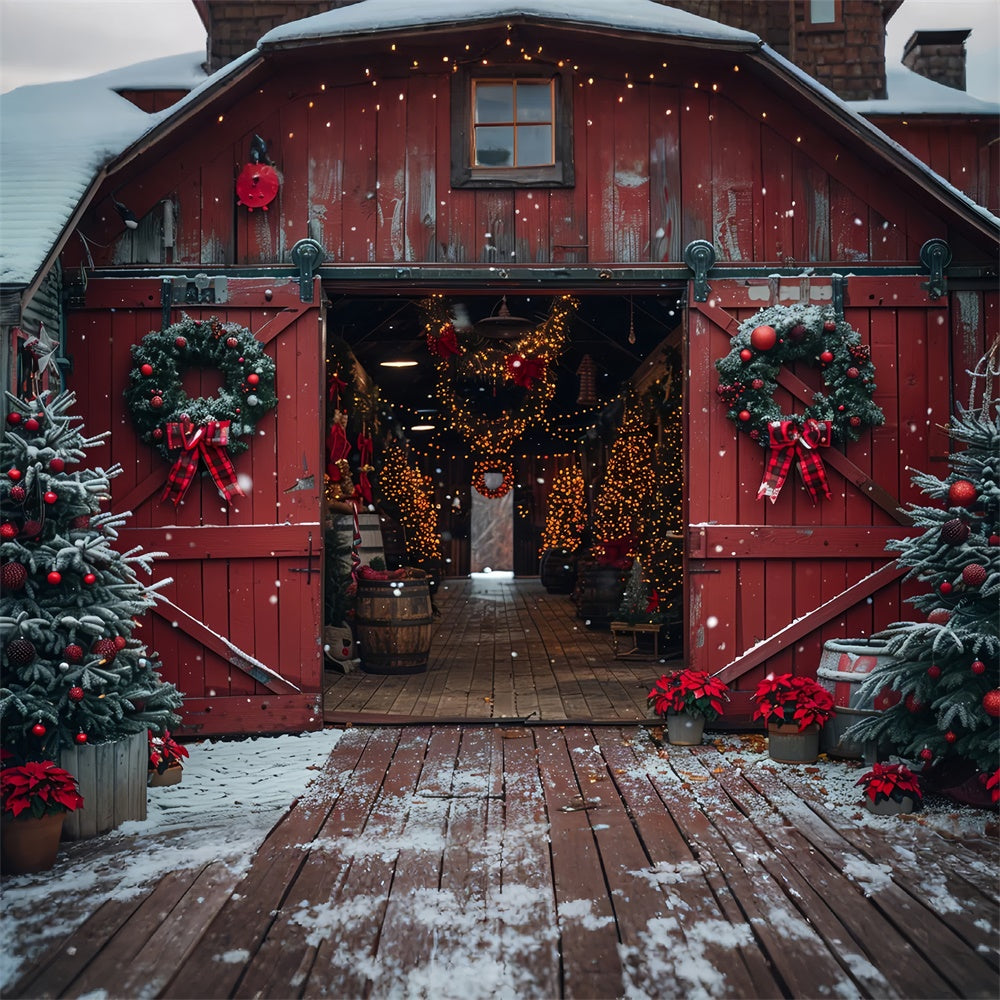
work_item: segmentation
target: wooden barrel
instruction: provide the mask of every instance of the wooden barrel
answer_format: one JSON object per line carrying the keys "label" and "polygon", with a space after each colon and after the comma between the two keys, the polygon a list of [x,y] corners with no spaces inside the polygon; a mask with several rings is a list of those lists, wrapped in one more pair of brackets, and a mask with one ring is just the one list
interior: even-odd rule
{"label": "wooden barrel", "polygon": [[577,614],[589,627],[606,628],[618,615],[625,587],[624,571],[613,565],[592,565],[583,571],[580,582]]}
{"label": "wooden barrel", "polygon": [[885,641],[858,638],[854,639],[830,640],[824,643],[817,674],[817,682],[832,694],[836,713],[824,726],[821,735],[821,750],[835,757],[850,759],[878,759],[878,747],[866,747],[846,735],[850,727],[866,717],[878,714],[884,707],[899,701],[899,693],[885,688],[877,697],[861,698],[861,685],[876,667],[884,664],[890,658],[884,653]]}
{"label": "wooden barrel", "polygon": [[549,549],[542,554],[540,563],[539,572],[540,581],[548,593],[557,594],[568,594],[572,593],[576,579],[576,560],[574,554],[560,549]]}
{"label": "wooden barrel", "polygon": [[356,613],[357,650],[364,671],[375,674],[414,674],[426,670],[431,641],[433,619],[430,594],[427,579],[372,580],[361,578],[358,583]]}

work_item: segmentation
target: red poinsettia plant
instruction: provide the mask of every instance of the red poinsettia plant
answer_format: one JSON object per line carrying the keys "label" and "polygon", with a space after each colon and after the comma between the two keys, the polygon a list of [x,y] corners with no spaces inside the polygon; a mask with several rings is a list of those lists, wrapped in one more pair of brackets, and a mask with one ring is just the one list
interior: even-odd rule
{"label": "red poinsettia plant", "polygon": [[148,768],[162,774],[170,767],[174,765],[180,765],[183,758],[190,757],[187,749],[172,738],[168,729],[161,735],[157,735],[150,729],[148,735],[148,743],[149,755]]}
{"label": "red poinsettia plant", "polygon": [[917,776],[903,764],[889,764],[875,763],[872,769],[861,777],[855,784],[864,787],[865,794],[873,804],[892,799],[897,802],[908,796],[919,802],[922,798],[922,794]]}
{"label": "red poinsettia plant", "polygon": [[1000,768],[985,780],[985,786],[987,790],[991,792],[992,801],[996,803],[1000,802]]}
{"label": "red poinsettia plant", "polygon": [[684,669],[662,675],[655,683],[647,698],[648,704],[658,716],[665,717],[669,714],[687,713],[693,716],[703,718],[708,722],[714,721],[723,714],[723,701],[728,699],[729,688],[724,682],[704,671]]}
{"label": "red poinsettia plant", "polygon": [[801,731],[814,724],[821,727],[835,714],[832,694],[809,677],[788,674],[777,675],[772,673],[760,681],[752,697],[757,706],[752,718],[761,719],[766,723],[796,723]]}
{"label": "red poinsettia plant", "polygon": [[43,761],[28,761],[22,764],[5,763],[0,773],[0,801],[4,818],[8,819],[28,815],[38,819],[48,814],[72,811],[82,807],[84,803],[74,775],[49,760]]}

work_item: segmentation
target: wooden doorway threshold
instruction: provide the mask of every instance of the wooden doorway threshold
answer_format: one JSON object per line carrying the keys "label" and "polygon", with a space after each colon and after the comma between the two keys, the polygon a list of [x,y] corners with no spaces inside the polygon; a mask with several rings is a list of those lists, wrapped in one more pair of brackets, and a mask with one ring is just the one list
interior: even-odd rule
{"label": "wooden doorway threshold", "polygon": [[424,673],[405,676],[368,675],[359,669],[345,675],[337,669],[325,670],[324,722],[329,725],[493,722],[507,724],[615,724],[652,720],[645,697],[661,673],[680,664],[679,635],[671,635],[661,645],[659,658],[616,660],[609,630],[588,628],[568,596],[548,594],[536,578],[496,579],[444,579],[435,598],[436,616],[428,669]]}

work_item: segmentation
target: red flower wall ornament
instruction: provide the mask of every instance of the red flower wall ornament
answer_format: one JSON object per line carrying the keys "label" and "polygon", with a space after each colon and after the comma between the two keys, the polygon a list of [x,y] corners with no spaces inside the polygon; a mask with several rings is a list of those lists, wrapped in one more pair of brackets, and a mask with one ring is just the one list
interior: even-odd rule
{"label": "red flower wall ornament", "polygon": [[508,376],[515,384],[528,390],[532,388],[534,382],[541,380],[545,374],[545,359],[536,357],[526,357],[519,354],[510,354],[505,359]]}
{"label": "red flower wall ornament", "polygon": [[267,156],[266,143],[256,134],[251,143],[250,162],[244,166],[236,181],[236,190],[238,203],[246,206],[251,212],[257,207],[267,212],[267,207],[275,198],[280,187],[280,176]]}

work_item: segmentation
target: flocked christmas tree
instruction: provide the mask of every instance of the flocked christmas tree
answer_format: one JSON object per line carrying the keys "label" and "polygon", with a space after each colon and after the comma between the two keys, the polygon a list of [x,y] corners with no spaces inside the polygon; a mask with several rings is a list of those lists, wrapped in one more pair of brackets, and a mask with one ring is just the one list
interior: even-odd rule
{"label": "flocked christmas tree", "polygon": [[970,778],[994,785],[1000,756],[1000,477],[1000,399],[995,398],[996,351],[992,371],[986,358],[973,375],[981,403],[971,400],[968,410],[959,405],[947,431],[959,448],[949,456],[950,473],[944,480],[923,472],[913,475],[913,482],[935,505],[911,507],[910,512],[921,533],[888,545],[899,553],[898,564],[910,568],[906,578],[919,580],[930,588],[909,600],[922,614],[923,621],[894,623],[883,635],[894,658],[873,672],[862,686],[861,697],[877,698],[885,686],[899,693],[899,702],[851,727],[851,738],[877,741],[901,756],[925,762],[932,787],[953,787]]}
{"label": "flocked christmas tree", "polygon": [[558,470],[547,498],[545,521],[541,536],[541,551],[554,550],[572,553],[579,548],[586,524],[585,482],[580,468],[575,465]]}
{"label": "flocked christmas tree", "polygon": [[618,612],[620,620],[633,624],[642,623],[659,623],[663,621],[663,615],[659,605],[659,596],[651,590],[643,577],[643,569],[640,559],[636,558],[633,563]]}
{"label": "flocked christmas tree", "polygon": [[79,419],[70,414],[76,395],[66,392],[26,402],[7,393],[0,456],[0,632],[4,649],[0,682],[0,739],[4,748],[20,759],[52,759],[67,745],[113,741],[148,729],[160,733],[180,720],[174,713],[183,700],[175,687],[159,678],[157,657],[132,636],[140,617],[153,606],[155,589],[168,581],[148,586],[138,580],[137,569],[149,574],[155,553],[144,553],[137,547],[121,554],[112,546],[127,515],[101,511],[101,504],[110,498],[109,480],[122,470],[117,465],[107,469],[81,467],[90,448],[102,443],[107,434],[85,437]]}

